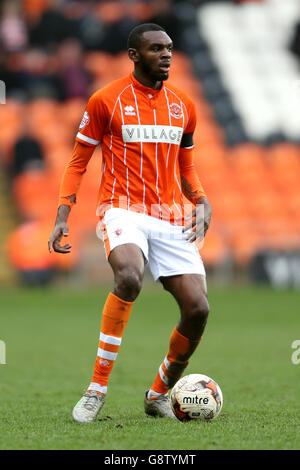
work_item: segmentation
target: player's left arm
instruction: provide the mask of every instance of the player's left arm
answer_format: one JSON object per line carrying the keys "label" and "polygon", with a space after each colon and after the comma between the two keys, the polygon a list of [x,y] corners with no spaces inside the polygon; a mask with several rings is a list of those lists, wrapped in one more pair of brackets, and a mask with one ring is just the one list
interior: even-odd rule
{"label": "player's left arm", "polygon": [[195,206],[189,215],[185,219],[185,225],[183,231],[185,232],[189,231],[186,237],[188,241],[193,242],[197,239],[202,240],[204,237],[209,227],[212,213],[212,209],[198,176],[194,162],[194,154],[193,133],[192,132],[183,135],[179,155],[179,163],[182,189],[183,193],[188,200]]}

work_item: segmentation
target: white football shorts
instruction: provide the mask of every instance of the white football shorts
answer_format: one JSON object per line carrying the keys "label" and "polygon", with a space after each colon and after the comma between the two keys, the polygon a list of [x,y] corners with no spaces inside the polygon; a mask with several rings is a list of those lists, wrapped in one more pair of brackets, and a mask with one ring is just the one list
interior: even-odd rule
{"label": "white football shorts", "polygon": [[151,216],[124,209],[116,208],[112,208],[107,210],[99,227],[98,234],[104,242],[107,259],[112,250],[116,247],[125,244],[135,244],[141,249],[155,281],[158,281],[160,277],[164,277],[183,274],[200,274],[205,276],[205,270],[203,262],[197,247],[195,243],[188,242],[185,238],[187,234],[182,232],[182,226],[174,225],[167,221],[161,220]]}

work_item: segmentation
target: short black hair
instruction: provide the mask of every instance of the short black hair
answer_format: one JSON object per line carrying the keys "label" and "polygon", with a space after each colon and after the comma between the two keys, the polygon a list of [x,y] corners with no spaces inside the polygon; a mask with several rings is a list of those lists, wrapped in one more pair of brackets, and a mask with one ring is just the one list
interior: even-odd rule
{"label": "short black hair", "polygon": [[162,31],[166,33],[165,29],[158,25],[159,24],[151,23],[143,23],[133,28],[129,34],[127,44],[127,49],[131,48],[138,49],[140,45],[142,35],[146,32],[151,31]]}

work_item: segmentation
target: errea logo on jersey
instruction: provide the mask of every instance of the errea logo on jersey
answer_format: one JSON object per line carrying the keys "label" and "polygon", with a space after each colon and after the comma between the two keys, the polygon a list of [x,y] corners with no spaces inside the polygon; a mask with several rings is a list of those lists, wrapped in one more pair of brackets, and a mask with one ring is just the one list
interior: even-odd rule
{"label": "errea logo on jersey", "polygon": [[183,128],[175,126],[151,125],[122,125],[122,135],[124,143],[137,142],[162,143],[167,143],[171,144],[180,145],[181,140],[183,132]]}
{"label": "errea logo on jersey", "polygon": [[130,105],[128,105],[124,107],[125,113],[125,115],[129,115],[134,116],[136,115],[134,107]]}

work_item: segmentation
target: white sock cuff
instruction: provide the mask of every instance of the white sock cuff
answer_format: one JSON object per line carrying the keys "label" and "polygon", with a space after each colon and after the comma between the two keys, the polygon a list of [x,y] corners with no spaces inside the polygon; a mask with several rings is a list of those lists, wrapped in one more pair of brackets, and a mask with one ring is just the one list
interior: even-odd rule
{"label": "white sock cuff", "polygon": [[168,394],[168,392],[167,392],[164,394],[153,391],[155,390],[150,389],[147,394],[147,398],[151,398],[158,397],[162,395],[167,396]]}
{"label": "white sock cuff", "polygon": [[107,386],[101,386],[101,385],[97,383],[91,382],[88,388],[88,390],[96,391],[101,393],[106,394],[107,392]]}

